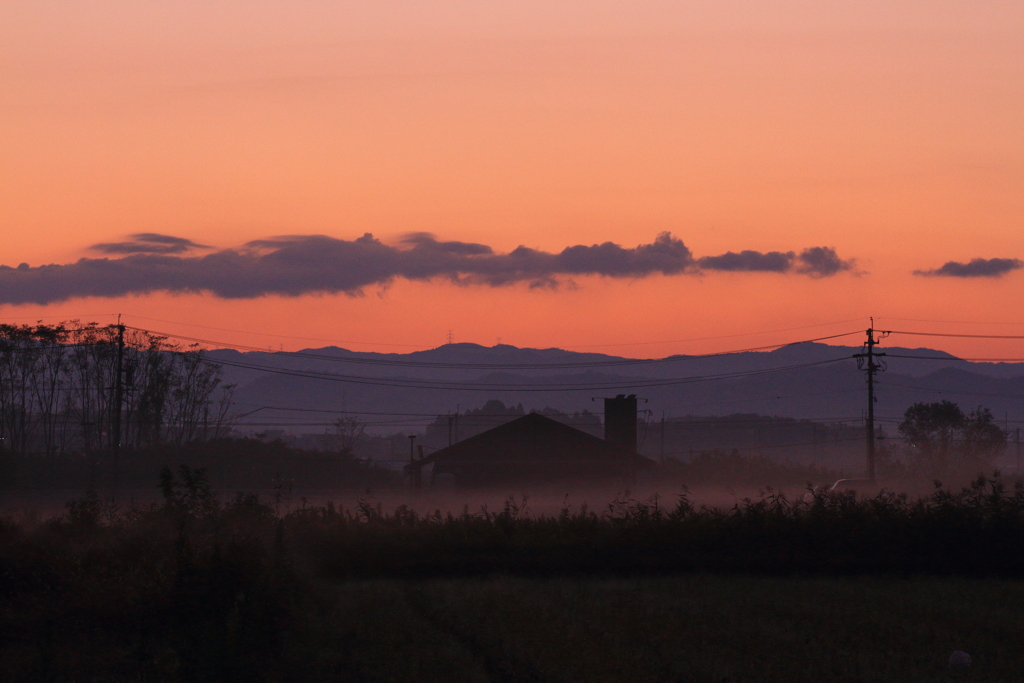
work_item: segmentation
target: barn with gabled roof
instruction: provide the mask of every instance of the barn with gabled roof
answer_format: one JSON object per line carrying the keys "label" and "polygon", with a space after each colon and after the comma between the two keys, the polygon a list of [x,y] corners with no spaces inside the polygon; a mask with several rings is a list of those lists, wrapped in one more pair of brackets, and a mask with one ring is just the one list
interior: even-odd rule
{"label": "barn with gabled roof", "polygon": [[531,413],[437,451],[427,457],[415,460],[405,467],[415,486],[423,482],[423,472],[429,465],[431,483],[450,478],[460,487],[482,487],[511,484],[583,483],[616,482],[628,484],[635,480],[637,472],[652,467],[653,461],[636,453],[636,397],[619,396],[614,399],[606,399],[605,424],[606,439],[602,439],[537,413]]}

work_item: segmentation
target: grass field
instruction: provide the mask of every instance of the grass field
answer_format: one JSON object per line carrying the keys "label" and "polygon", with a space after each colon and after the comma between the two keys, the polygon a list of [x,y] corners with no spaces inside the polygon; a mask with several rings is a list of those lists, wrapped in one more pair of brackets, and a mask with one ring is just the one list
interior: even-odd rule
{"label": "grass field", "polygon": [[[824,494],[794,503],[775,495],[724,510],[693,507],[684,497],[671,509],[638,501],[618,501],[600,512],[563,510],[555,516],[533,515],[511,500],[498,512],[423,515],[411,509],[304,507],[284,513],[246,493],[222,502],[211,493],[202,469],[161,474],[162,504],[117,506],[93,497],[70,501],[59,518],[0,517],[0,676],[5,681],[652,681],[992,681],[1024,681],[1024,487],[983,478],[958,493],[940,489],[921,499]],[[970,653],[975,663],[966,671],[950,671],[947,658],[956,649]]]}
{"label": "grass field", "polygon": [[[1024,583],[950,579],[685,577],[621,579],[495,579],[342,583],[332,590],[341,617],[336,636],[347,645],[336,664],[354,681],[666,681],[917,682],[954,680],[1019,681],[1024,677]],[[947,659],[955,648],[969,652],[974,660],[970,672],[950,672]]]}
{"label": "grass field", "polygon": [[[831,578],[770,578],[700,576],[619,579],[515,578],[356,581],[318,584],[312,599],[279,636],[273,660],[249,655],[240,643],[226,643],[224,633],[193,643],[190,662],[172,640],[144,642],[140,634],[118,633],[98,615],[69,614],[57,621],[21,623],[39,633],[51,629],[42,639],[9,638],[2,649],[5,681],[142,681],[216,680],[592,682],[860,682],[1021,681],[1024,670],[1024,582],[955,579]],[[969,672],[950,671],[947,658],[955,648],[969,652],[974,660]]]}

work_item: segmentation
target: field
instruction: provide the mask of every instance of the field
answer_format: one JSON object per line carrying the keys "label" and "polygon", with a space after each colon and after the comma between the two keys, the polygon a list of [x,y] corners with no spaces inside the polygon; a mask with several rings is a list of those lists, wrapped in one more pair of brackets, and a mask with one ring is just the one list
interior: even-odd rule
{"label": "field", "polygon": [[[211,493],[203,471],[184,468],[161,475],[161,502],[116,506],[94,497],[71,500],[59,517],[0,517],[0,657],[5,681],[710,681],[1018,681],[1024,670],[1024,488],[984,477],[962,491],[937,490],[919,499],[822,493],[794,502],[774,494],[721,510],[696,506],[684,497],[671,504],[621,499],[598,511],[567,507],[552,514],[532,512],[512,498],[500,509],[424,514],[408,507],[305,505],[285,511],[245,493],[223,502]],[[970,670],[950,670],[947,658],[957,649],[974,657]]]}
{"label": "field", "polygon": [[[32,629],[49,629],[49,646],[29,646],[23,634],[4,633],[5,680],[295,680],[318,681],[648,681],[652,682],[831,681],[1020,681],[1024,665],[1023,582],[943,578],[793,578],[697,575],[621,579],[513,578],[343,581],[319,584],[299,622],[290,624],[274,647],[278,653],[272,660],[260,655],[246,662],[246,648],[219,638],[195,642],[190,662],[169,643],[145,645],[140,634],[113,635],[101,622],[69,627],[67,620],[32,624]],[[974,661],[970,672],[950,672],[946,661],[954,649],[969,651]]]}
{"label": "field", "polygon": [[1020,681],[1024,665],[1023,583],[948,579],[836,578],[778,578],[700,575],[679,577],[615,579],[537,579],[507,578],[397,582],[346,583],[334,588],[340,609],[339,635],[351,643],[346,665],[355,680],[576,681],[808,681],[948,681],[948,655],[955,649],[966,650],[975,660],[966,681]]}

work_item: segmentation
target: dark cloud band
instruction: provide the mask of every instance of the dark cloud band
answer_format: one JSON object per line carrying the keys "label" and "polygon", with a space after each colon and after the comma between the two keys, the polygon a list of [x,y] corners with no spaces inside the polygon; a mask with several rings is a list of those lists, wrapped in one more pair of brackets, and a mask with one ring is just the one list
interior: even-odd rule
{"label": "dark cloud band", "polygon": [[803,250],[798,256],[793,252],[782,252],[774,251],[765,253],[747,250],[738,253],[728,252],[719,256],[703,257],[697,261],[701,268],[709,270],[759,272],[787,272],[794,271],[814,277],[825,277],[844,271],[852,270],[855,264],[853,260],[841,260],[835,250],[827,247],[815,247]]}
{"label": "dark cloud band", "polygon": [[12,267],[0,266],[0,304],[45,304],[86,296],[110,297],[157,292],[207,292],[224,299],[253,298],[268,295],[296,296],[314,293],[358,294],[367,286],[386,284],[397,278],[422,280],[442,279],[460,284],[498,286],[524,282],[533,287],[554,287],[567,277],[593,275],[617,278],[640,278],[656,274],[673,275],[711,270],[733,270],[799,273],[821,278],[852,268],[853,261],[842,261],[831,248],[818,247],[795,253],[746,251],[696,259],[682,241],[665,232],[650,243],[628,248],[612,243],[570,246],[555,254],[521,246],[503,255],[484,244],[438,240],[429,233],[406,234],[398,246],[385,245],[368,233],[352,241],[317,235],[296,235],[253,241],[238,249],[225,249],[201,255],[181,253],[204,247],[186,239],[148,233],[133,235],[130,242],[107,243],[93,247],[108,254],[127,254],[120,258],[84,258],[72,264]]}
{"label": "dark cloud band", "polygon": [[137,233],[129,236],[129,241],[109,243],[97,243],[90,248],[101,253],[118,255],[125,254],[179,254],[196,249],[209,249],[204,245],[198,244],[188,239],[155,233]]}
{"label": "dark cloud band", "polygon": [[950,261],[939,268],[925,271],[920,270],[914,271],[914,275],[927,276],[939,276],[964,278],[981,277],[987,277],[991,278],[1000,277],[1012,271],[1024,268],[1024,262],[1018,259],[1006,258],[994,258],[988,259],[976,258],[966,263]]}

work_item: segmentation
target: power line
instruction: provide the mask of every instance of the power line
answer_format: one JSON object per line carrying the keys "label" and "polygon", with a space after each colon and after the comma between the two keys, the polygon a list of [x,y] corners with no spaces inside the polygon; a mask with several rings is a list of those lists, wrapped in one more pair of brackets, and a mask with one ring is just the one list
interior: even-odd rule
{"label": "power line", "polygon": [[833,390],[821,392],[790,394],[783,395],[771,394],[727,401],[705,402],[690,404],[684,404],[677,406],[683,408],[698,406],[708,406],[731,405],[774,399],[779,400],[800,397],[818,396],[860,392],[862,388],[852,388],[850,389]]}
{"label": "power line", "polygon": [[[444,417],[453,413],[386,412],[355,410],[338,410],[249,404],[235,401],[232,405],[255,407],[256,409],[234,417],[243,417],[262,410],[356,416],[418,417],[429,418]],[[684,404],[678,407],[710,406],[723,405],[775,398],[788,398],[818,396],[858,392],[863,390],[859,388],[829,391],[789,394],[783,396],[769,395],[736,401],[718,402],[705,402],[690,404]],[[467,419],[487,418],[520,417],[519,413],[478,413],[467,412],[454,414]],[[715,416],[685,415],[667,419],[671,421],[715,420],[725,419],[730,416]],[[824,420],[838,420],[861,419],[859,416],[855,418],[833,417],[783,418],[764,418],[768,420],[781,419]],[[586,411],[590,415],[600,415],[603,413]],[[578,413],[562,413],[568,417]],[[579,411],[578,414],[583,415],[584,411]],[[744,424],[750,421],[744,420]]]}
{"label": "power line", "polygon": [[115,317],[120,314],[114,313],[92,313],[90,314],[66,315],[44,315],[22,316],[0,316],[1,320],[34,320],[53,319],[58,318],[66,320],[75,320],[88,317],[100,317],[104,316]]}
{"label": "power line", "polygon": [[[124,314],[124,317],[178,325],[195,328],[229,332],[240,334],[306,341],[315,341],[336,344],[353,344],[369,346],[386,346],[427,349],[434,348],[429,344],[407,344],[387,342],[346,340],[280,334],[211,326],[133,314]],[[861,318],[854,318],[808,325],[752,332],[672,340],[628,342],[584,345],[567,345],[576,348],[589,348],[664,344],[744,337],[815,328],[857,321]],[[94,313],[92,314],[37,316],[2,316],[0,319],[27,319],[36,320],[60,318],[73,319],[95,316],[115,317],[117,313]],[[266,350],[259,347],[252,347],[256,350]]]}
{"label": "power line", "polygon": [[396,378],[390,379],[286,369],[248,363],[218,360],[217,364],[290,376],[381,386],[442,390],[547,392],[581,390],[593,391],[665,386],[715,380],[740,378],[774,372],[787,371],[819,366],[848,360],[846,356],[827,360],[747,371],[660,379],[611,382],[552,383],[543,385],[531,383],[440,382],[436,380],[423,380]]}
{"label": "power line", "polygon": [[799,330],[858,321],[863,318],[856,318],[810,325],[755,332],[743,333],[674,340],[658,341],[628,342],[582,345],[570,345],[576,348],[591,348],[646,345],[677,343],[732,338]]}
{"label": "power line", "polygon": [[924,319],[900,318],[896,317],[883,317],[878,320],[893,320],[907,322],[919,322],[945,324],[966,324],[989,325],[1001,325],[1022,326],[1024,323],[1018,322],[973,321],[934,320]]}
{"label": "power line", "polygon": [[[356,410],[334,410],[307,408],[272,406],[260,406],[256,410],[272,410],[296,412],[311,413],[342,414],[357,416],[364,416],[424,417],[429,418],[444,417],[451,413],[415,413],[360,411]],[[472,413],[468,412],[458,414],[462,417],[473,419],[482,417],[491,418],[507,417],[512,418],[519,417],[528,413]],[[252,404],[236,403],[233,405],[254,405]],[[598,415],[601,413],[587,413],[591,415]],[[245,415],[256,413],[251,411]]]}
{"label": "power line", "polygon": [[390,346],[414,348],[431,348],[430,344],[408,344],[343,340],[337,340],[260,332],[256,332],[226,328],[208,326],[136,315],[132,314],[125,317],[147,320],[191,327],[259,336],[308,341],[317,341],[335,344],[357,344],[371,346]]}
{"label": "power line", "polygon": [[[858,422],[862,419],[858,416],[817,418],[802,418],[791,422],[769,418],[764,418],[739,422],[734,425],[719,422],[722,418],[716,418],[712,416],[683,422],[673,420],[665,422],[670,431],[692,431],[700,428],[694,425],[715,426],[721,428],[734,426],[738,429],[748,428],[753,425],[773,425],[779,422],[779,427],[805,427],[805,422],[814,422],[820,424]],[[298,422],[294,421],[288,422],[277,421],[269,422],[239,422],[230,419],[226,420],[231,426],[262,427],[334,427],[336,422],[312,421]],[[360,421],[365,426],[427,427],[443,427],[443,424],[435,424],[429,420],[445,416],[439,415],[417,421],[401,420],[374,420]],[[503,416],[504,420],[474,421],[463,426],[470,428],[478,428],[501,425],[522,417],[518,416]],[[885,422],[898,422],[899,420],[887,418],[877,418]],[[851,429],[862,429],[858,426],[845,425]],[[859,435],[855,440],[862,440]],[[573,426],[571,422],[564,423]],[[600,426],[594,423],[593,427]]]}
{"label": "power line", "polygon": [[1024,358],[964,358],[952,356],[930,356],[903,354],[887,354],[891,358],[899,358],[923,360],[941,361],[952,362],[956,361],[965,362],[1024,362]]}
{"label": "power line", "polygon": [[[783,448],[791,448],[803,446],[824,445],[828,445],[823,441],[812,441],[808,442],[781,444],[769,444],[753,446],[730,447],[730,450],[743,451],[759,451],[768,449]],[[864,440],[861,435],[856,437],[847,437],[836,439],[829,439],[827,443],[844,443]],[[667,453],[664,455],[682,455],[690,453],[690,451],[676,451]]]}
{"label": "power line", "polygon": [[884,331],[889,334],[903,334],[917,336],[950,337],[953,338],[970,338],[993,339],[1024,339],[1024,335],[990,335],[974,334],[952,333],[921,332],[897,330]]}
{"label": "power line", "polygon": [[[272,410],[317,413],[336,414],[340,415],[345,414],[360,416],[361,415],[386,416],[398,416],[405,417],[410,416],[423,417],[427,417],[439,415],[439,413],[411,413],[389,412],[358,411],[346,410],[336,410],[290,407],[260,405],[256,410]],[[247,405],[251,406],[255,404],[235,403],[233,405]],[[251,411],[250,414],[257,411]]]}
{"label": "power line", "polygon": [[[839,416],[786,418],[763,416],[733,420],[733,416],[710,416],[689,416],[667,419],[666,424],[681,427],[693,425],[712,424],[725,427],[732,426],[739,428],[753,424],[773,424],[797,426],[804,422],[844,422],[861,420],[862,416]],[[475,426],[479,423],[497,424],[518,419],[528,414],[535,413],[556,419],[563,418],[571,420],[580,413],[562,413],[552,414],[539,411],[531,411],[531,413],[513,414],[460,414],[468,426]],[[448,417],[442,413],[396,413],[362,412],[355,416],[388,416],[405,419],[420,418],[416,423]],[[310,413],[333,412],[312,409],[292,408],[273,408],[276,410]],[[285,423],[291,425],[335,425],[337,421],[327,422],[293,422]],[[364,424],[389,423],[402,420],[361,420]],[[252,413],[226,418],[233,424],[240,424],[234,420],[252,414]],[[594,417],[599,417],[601,413],[589,413]],[[278,422],[284,418],[274,417]]]}
{"label": "power line", "polygon": [[[116,340],[104,340],[98,342],[76,343],[62,343],[52,344],[38,343],[32,346],[22,347],[3,348],[1,353],[40,353],[57,349],[67,349],[87,347],[96,347],[103,346],[108,348],[112,348],[117,344]],[[0,337],[0,340],[6,339],[11,339]],[[0,341],[0,344],[4,343]]]}
{"label": "power line", "polygon": [[860,334],[860,330],[815,338],[705,354],[672,356],[660,359],[618,359],[602,361],[583,361],[540,363],[462,363],[439,361],[415,361],[356,357],[334,356],[300,351],[296,352],[272,351],[258,347],[231,343],[139,328],[130,328],[152,335],[196,343],[208,344],[231,349],[267,353],[274,356],[347,363],[402,367],[449,369],[553,369],[626,366],[660,364],[762,351],[800,344],[817,342]]}
{"label": "power line", "polygon": [[[241,330],[201,325],[193,323],[182,322],[131,314],[126,316],[140,319],[198,328],[232,332],[249,335],[310,341],[319,341],[337,344],[355,344],[385,346],[397,346],[423,348],[431,348],[430,344],[401,344],[393,343],[337,340]],[[589,348],[662,344],[733,338],[807,329],[854,322],[863,318],[855,318],[842,320],[825,322],[808,325],[752,332],[673,340],[657,341],[626,342],[585,345],[568,345],[577,348]]]}
{"label": "power line", "polygon": [[883,385],[916,390],[939,394],[959,395],[964,396],[977,396],[1003,398],[1024,399],[1024,395],[964,391],[907,385],[894,382],[884,381],[886,382],[878,382]]}

